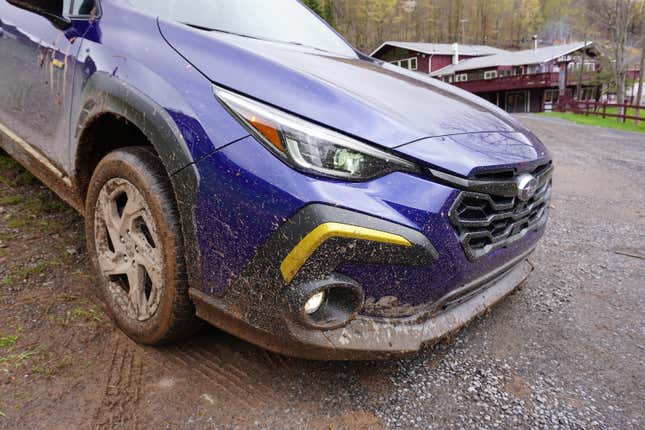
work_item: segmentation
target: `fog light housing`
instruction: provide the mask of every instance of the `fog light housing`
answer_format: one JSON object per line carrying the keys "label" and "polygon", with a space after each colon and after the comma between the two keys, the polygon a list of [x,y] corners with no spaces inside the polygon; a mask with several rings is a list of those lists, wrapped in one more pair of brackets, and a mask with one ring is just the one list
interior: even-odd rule
{"label": "fog light housing", "polygon": [[311,281],[296,285],[290,285],[285,293],[290,310],[291,317],[302,325],[319,330],[329,330],[343,327],[356,317],[363,307],[364,303],[364,291],[357,282],[343,275],[334,273],[325,278]]}
{"label": "fog light housing", "polygon": [[326,291],[320,291],[315,293],[305,302],[304,309],[305,314],[310,315],[314,314],[320,309],[323,304],[326,297]]}

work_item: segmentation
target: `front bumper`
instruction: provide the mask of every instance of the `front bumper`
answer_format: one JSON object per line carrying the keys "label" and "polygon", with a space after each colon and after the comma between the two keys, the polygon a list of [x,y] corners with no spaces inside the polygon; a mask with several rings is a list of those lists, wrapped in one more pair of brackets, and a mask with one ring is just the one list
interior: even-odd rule
{"label": "front bumper", "polygon": [[404,357],[434,344],[456,332],[500,301],[524,283],[534,269],[525,254],[485,277],[478,279],[447,295],[432,306],[416,315],[405,319],[394,319],[359,316],[343,328],[327,331],[312,331],[295,324],[287,324],[285,331],[277,335],[275,331],[264,330],[250,324],[239,315],[211,296],[197,290],[191,290],[191,296],[196,306],[198,316],[221,329],[257,345],[278,353],[307,359],[326,360],[365,360]]}
{"label": "front bumper", "polygon": [[[544,227],[529,231],[523,237],[474,261],[468,260],[448,214],[459,193],[458,189],[414,175],[394,173],[363,183],[348,183],[309,177],[291,169],[274,157],[267,157],[265,149],[251,137],[221,150],[199,163],[201,182],[196,215],[202,262],[201,282],[193,282],[191,292],[199,316],[226,331],[272,350],[295,356],[318,359],[355,359],[399,356],[411,353],[459,328],[519,285],[531,271],[526,259],[544,232]],[[364,291],[364,308],[347,324],[325,323],[314,327],[293,316],[294,302],[288,291],[300,291],[337,274],[342,279],[355,281]]]}

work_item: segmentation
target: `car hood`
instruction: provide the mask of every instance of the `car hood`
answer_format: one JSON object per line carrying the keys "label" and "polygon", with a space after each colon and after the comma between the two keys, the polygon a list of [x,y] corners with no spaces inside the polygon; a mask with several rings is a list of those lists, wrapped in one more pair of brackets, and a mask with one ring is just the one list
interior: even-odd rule
{"label": "car hood", "polygon": [[[437,137],[475,133],[514,132],[530,133],[506,113],[476,96],[417,72],[409,71],[365,57],[344,57],[306,47],[265,41],[216,32],[198,30],[176,23],[160,20],[159,25],[163,36],[174,49],[209,79],[216,84],[254,98],[297,115],[355,137],[388,148],[396,148],[409,143]],[[456,153],[447,146],[463,147],[459,140],[449,139],[444,142],[446,153]]]}

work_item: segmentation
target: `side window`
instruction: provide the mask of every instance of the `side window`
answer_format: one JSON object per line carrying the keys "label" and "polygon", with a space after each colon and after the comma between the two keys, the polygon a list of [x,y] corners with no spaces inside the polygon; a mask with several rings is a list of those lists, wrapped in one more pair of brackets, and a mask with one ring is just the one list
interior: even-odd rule
{"label": "side window", "polygon": [[416,57],[411,57],[413,58],[399,60],[395,61],[392,61],[391,64],[410,70],[417,70],[418,68],[418,61]]}
{"label": "side window", "polygon": [[70,16],[88,16],[92,15],[96,5],[96,0],[71,0],[72,4],[71,5]]}

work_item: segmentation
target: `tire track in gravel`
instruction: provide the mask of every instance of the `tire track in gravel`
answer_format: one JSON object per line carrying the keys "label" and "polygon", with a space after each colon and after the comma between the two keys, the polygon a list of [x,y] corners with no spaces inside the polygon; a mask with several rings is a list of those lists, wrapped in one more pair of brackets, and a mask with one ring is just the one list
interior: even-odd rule
{"label": "tire track in gravel", "polygon": [[103,397],[94,415],[93,429],[100,430],[139,429],[137,414],[141,392],[144,368],[141,356],[136,348],[129,344],[127,340],[118,339],[115,343],[106,380]]}

